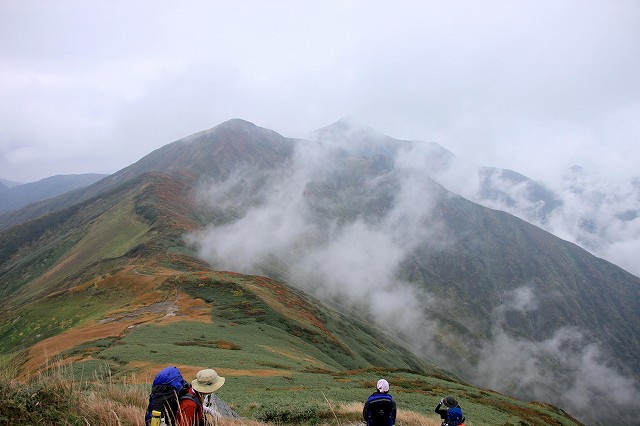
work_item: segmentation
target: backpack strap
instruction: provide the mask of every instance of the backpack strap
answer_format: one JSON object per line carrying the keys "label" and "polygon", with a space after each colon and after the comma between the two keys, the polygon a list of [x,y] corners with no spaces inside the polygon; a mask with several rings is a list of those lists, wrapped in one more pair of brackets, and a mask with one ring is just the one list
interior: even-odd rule
{"label": "backpack strap", "polygon": [[189,393],[187,393],[179,397],[180,402],[181,401],[183,400],[187,400],[187,399],[192,401],[195,402],[197,409],[199,409],[201,405],[201,403],[200,399],[196,397]]}
{"label": "backpack strap", "polygon": [[206,422],[204,417],[204,413],[205,412],[201,411],[199,416],[198,413],[201,409],[202,404],[199,398],[190,393],[186,393],[179,397],[179,401],[186,400],[193,401],[196,405],[196,414],[194,420],[197,420],[197,426],[205,426]]}

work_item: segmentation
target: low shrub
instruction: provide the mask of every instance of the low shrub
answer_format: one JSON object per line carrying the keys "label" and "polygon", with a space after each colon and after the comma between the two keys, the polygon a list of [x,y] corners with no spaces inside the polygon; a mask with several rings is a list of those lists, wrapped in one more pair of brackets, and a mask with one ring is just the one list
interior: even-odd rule
{"label": "low shrub", "polygon": [[257,420],[268,423],[285,424],[316,424],[320,423],[321,415],[318,407],[313,404],[303,403],[272,404],[268,406],[262,405],[254,412],[253,417]]}

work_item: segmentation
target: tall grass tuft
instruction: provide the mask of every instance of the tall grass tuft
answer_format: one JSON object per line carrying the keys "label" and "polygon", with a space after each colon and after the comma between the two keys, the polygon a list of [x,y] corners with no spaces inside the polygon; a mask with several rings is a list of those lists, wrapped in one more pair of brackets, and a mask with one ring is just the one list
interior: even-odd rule
{"label": "tall grass tuft", "polygon": [[55,361],[48,364],[47,368],[26,382],[19,381],[17,369],[5,366],[0,369],[0,425],[14,425],[53,426],[58,425],[73,426],[77,425],[90,426],[143,426],[148,396],[147,391],[138,385],[114,382],[109,374],[106,380],[81,381],[75,380],[70,367]]}
{"label": "tall grass tuft", "polygon": [[0,370],[0,425],[31,425],[35,426],[54,425],[80,425],[85,424],[76,410],[80,402],[73,382],[62,378],[58,369],[49,369],[38,375],[27,383],[22,383],[17,379],[18,375],[16,370],[6,366]]}

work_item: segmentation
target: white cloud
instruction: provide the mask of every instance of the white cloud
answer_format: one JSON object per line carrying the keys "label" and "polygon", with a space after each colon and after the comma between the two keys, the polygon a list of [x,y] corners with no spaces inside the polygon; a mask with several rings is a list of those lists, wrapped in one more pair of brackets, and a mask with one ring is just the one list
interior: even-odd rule
{"label": "white cloud", "polygon": [[[349,113],[397,138],[435,140],[464,158],[473,158],[478,164],[511,168],[537,179],[574,163],[615,168],[615,173],[629,173],[640,156],[637,140],[640,133],[638,126],[640,60],[634,54],[640,8],[633,0],[610,3],[574,1],[533,5],[495,1],[481,3],[409,2],[400,6],[384,2],[268,3],[248,1],[229,3],[192,2],[187,8],[179,2],[92,3],[27,1],[2,3],[0,36],[9,41],[0,47],[2,73],[12,77],[0,84],[3,135],[0,147],[29,143],[35,149],[52,142],[59,150],[74,153],[89,144],[111,171],[127,166],[156,147],[238,116],[289,136],[299,136]],[[75,158],[14,165],[0,157],[4,178],[37,179],[49,169],[64,174],[98,162],[83,154]]]}
{"label": "white cloud", "polygon": [[[237,213],[228,224],[214,225],[189,236],[189,241],[197,247],[201,256],[216,268],[259,274],[274,273],[320,297],[338,304],[347,310],[357,310],[412,344],[430,358],[438,361],[471,379],[477,384],[524,398],[553,403],[590,421],[602,418],[602,412],[593,409],[592,401],[597,400],[609,407],[627,407],[631,412],[638,413],[638,384],[634,378],[622,375],[600,344],[573,326],[544,331],[545,339],[531,340],[510,334],[508,320],[512,315],[535,315],[540,303],[533,287],[523,285],[502,295],[502,303],[495,307],[491,319],[490,334],[479,350],[477,363],[457,365],[433,341],[445,333],[446,325],[429,316],[429,312],[440,312],[453,304],[451,300],[437,299],[422,288],[398,278],[398,273],[406,256],[422,243],[436,250],[451,242],[447,228],[431,215],[437,188],[428,184],[430,171],[424,165],[425,153],[414,147],[402,153],[395,165],[398,188],[393,203],[383,216],[375,219],[367,216],[356,217],[345,223],[321,223],[312,219],[308,200],[311,183],[324,184],[323,178],[332,174],[331,166],[338,145],[325,144],[301,144],[286,174],[271,174],[260,187],[252,184],[250,175],[241,171],[227,180],[203,188],[202,199],[214,207]],[[362,185],[366,193],[385,182],[383,174]]]}
{"label": "white cloud", "polygon": [[[469,373],[479,385],[525,398],[554,404],[567,410],[588,423],[598,424],[610,420],[610,411],[622,412],[620,422],[626,424],[632,423],[640,410],[640,385],[634,376],[624,375],[613,363],[610,356],[599,343],[588,338],[585,334],[575,327],[565,327],[555,330],[549,330],[550,337],[536,341],[514,336],[507,332],[504,314],[507,310],[524,311],[535,310],[537,303],[533,289],[526,287],[520,287],[507,296],[510,300],[496,309],[490,339],[484,343],[478,364],[469,368]],[[602,406],[609,407],[604,412]]]}

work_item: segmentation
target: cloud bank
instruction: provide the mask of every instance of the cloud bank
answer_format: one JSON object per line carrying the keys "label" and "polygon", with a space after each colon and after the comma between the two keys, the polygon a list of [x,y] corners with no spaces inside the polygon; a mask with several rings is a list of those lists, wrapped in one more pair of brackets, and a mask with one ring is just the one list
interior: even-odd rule
{"label": "cloud bank", "polygon": [[[634,255],[640,251],[640,174],[622,178],[579,167],[572,167],[554,179],[549,179],[545,182],[536,182],[523,176],[521,181],[515,181],[503,175],[502,170],[492,174],[489,179],[483,180],[479,167],[456,157],[442,173],[433,173],[432,178],[451,190],[487,207],[505,211],[544,229],[561,238],[576,244],[597,256],[601,257],[640,277],[640,267]],[[488,186],[499,195],[490,199],[482,190]]]}
{"label": "cloud bank", "polygon": [[[434,338],[448,328],[429,313],[452,305],[452,301],[438,298],[414,284],[398,278],[403,262],[418,245],[427,244],[431,250],[440,250],[454,241],[445,225],[432,215],[437,195],[428,178],[432,170],[423,167],[426,157],[413,150],[407,150],[398,156],[395,166],[399,179],[394,182],[397,196],[382,215],[358,214],[345,221],[336,214],[333,220],[318,221],[307,200],[323,187],[337,198],[329,205],[331,209],[348,209],[347,203],[352,196],[375,196],[377,188],[392,184],[385,172],[361,183],[358,194],[350,193],[341,198],[343,188],[331,186],[339,182],[339,158],[343,148],[358,149],[353,146],[300,142],[294,159],[286,171],[272,172],[257,188],[245,171],[239,171],[224,182],[203,187],[200,196],[211,208],[234,212],[227,219],[189,236],[188,240],[213,267],[280,278],[342,308],[347,312],[359,312],[411,343],[426,356],[439,361],[446,361],[447,355],[438,351]],[[529,399],[553,403],[585,419],[601,419],[602,413],[595,410],[592,400],[609,407],[625,407],[640,414],[638,385],[633,378],[626,377],[616,370],[601,346],[577,329],[567,328],[552,331],[546,340],[532,341],[510,334],[505,318],[512,312],[535,312],[540,303],[531,288],[523,286],[504,296],[506,302],[494,309],[490,338],[479,350],[479,362],[475,365],[448,365],[480,385]],[[549,376],[551,368],[563,371],[560,377]],[[456,170],[449,168],[448,172],[456,176]]]}
{"label": "cloud bank", "polygon": [[610,357],[603,348],[575,327],[565,327],[554,331],[551,337],[541,341],[532,341],[511,335],[508,331],[505,316],[509,311],[526,312],[536,309],[537,299],[529,287],[520,287],[507,296],[507,302],[495,309],[491,340],[483,346],[479,363],[469,372],[474,382],[486,387],[553,404],[566,410],[587,423],[608,424],[612,412],[619,413],[621,424],[634,424],[640,411],[640,386],[633,374],[624,374],[614,367]]}
{"label": "cloud bank", "polygon": [[57,174],[92,172],[111,173],[125,167],[160,146],[233,118],[241,118],[296,138],[350,113],[395,138],[436,141],[457,154],[480,164],[515,169],[537,180],[577,164],[626,176],[636,171],[639,157],[640,60],[635,51],[639,37],[640,4],[632,0],[605,2],[590,0],[533,3],[490,0],[481,2],[407,1],[401,5],[383,1],[267,2],[244,1],[226,2],[193,1],[188,8],[176,1],[94,2],[26,0],[0,2],[0,55],[0,170],[4,179],[27,182]]}

